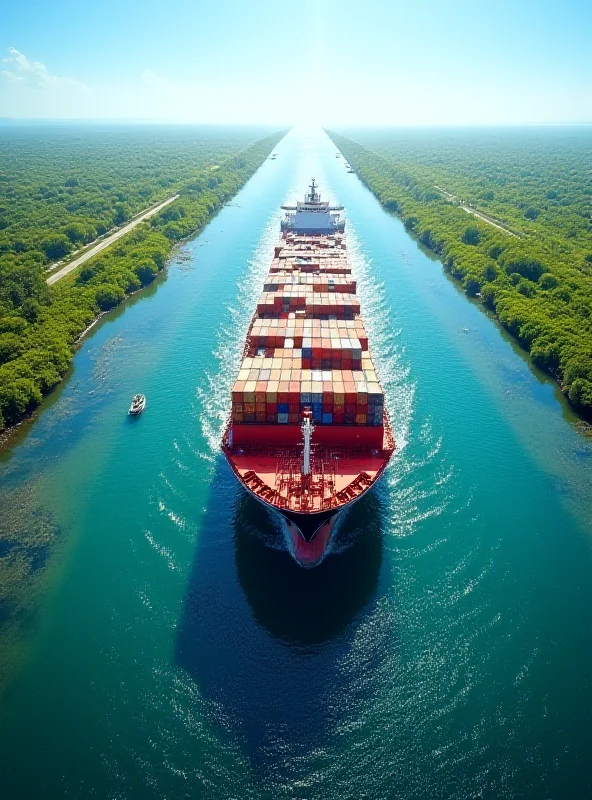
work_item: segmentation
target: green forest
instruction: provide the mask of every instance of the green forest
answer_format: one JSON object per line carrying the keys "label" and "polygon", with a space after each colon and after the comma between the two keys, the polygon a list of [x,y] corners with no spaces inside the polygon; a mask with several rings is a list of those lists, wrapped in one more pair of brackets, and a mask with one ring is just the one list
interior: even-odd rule
{"label": "green forest", "polygon": [[[329,135],[362,180],[385,207],[400,216],[406,228],[440,257],[445,269],[460,282],[468,295],[478,298],[529,353],[534,363],[555,377],[574,408],[589,418],[592,412],[592,134],[588,127],[481,130],[347,130],[347,137],[328,130]],[[508,230],[501,230],[467,212],[475,211]]]}
{"label": "green forest", "polygon": [[[150,283],[162,268],[176,243],[203,227],[211,215],[240,189],[272,151],[284,131],[256,139],[268,132],[261,129],[185,128],[145,127],[96,130],[48,129],[5,129],[0,135],[2,166],[0,173],[0,430],[21,420],[41,402],[43,396],[59,383],[69,366],[78,337],[99,314],[118,305],[129,294]],[[177,192],[180,198],[51,287],[46,286],[47,266],[151,205]]]}

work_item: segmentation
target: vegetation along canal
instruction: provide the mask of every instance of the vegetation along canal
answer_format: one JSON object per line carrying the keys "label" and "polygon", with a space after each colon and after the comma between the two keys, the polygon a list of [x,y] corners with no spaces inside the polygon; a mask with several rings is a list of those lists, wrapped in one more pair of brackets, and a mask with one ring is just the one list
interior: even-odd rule
{"label": "vegetation along canal", "polygon": [[[15,534],[28,532],[41,574],[26,620],[13,621],[10,606],[2,608],[4,677],[0,732],[2,797],[57,797],[359,798],[586,797],[591,791],[587,749],[592,712],[591,550],[592,445],[549,379],[537,374],[493,321],[468,299],[346,167],[325,134],[292,131],[242,190],[174,260],[163,281],[100,323],[75,357],[74,373],[0,465],[0,505],[9,510]],[[314,174],[325,197],[344,204],[363,308],[400,448],[380,486],[350,511],[335,539],[333,551],[316,570],[297,568],[263,509],[244,495],[217,449],[244,335],[279,229],[280,203],[299,197]],[[132,421],[125,414],[136,390],[148,397],[146,414]]]}

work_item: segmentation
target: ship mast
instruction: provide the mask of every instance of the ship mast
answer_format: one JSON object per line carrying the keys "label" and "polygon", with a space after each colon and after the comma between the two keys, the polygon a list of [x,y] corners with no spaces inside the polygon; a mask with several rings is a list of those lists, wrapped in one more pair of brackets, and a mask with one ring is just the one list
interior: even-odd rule
{"label": "ship mast", "polygon": [[309,202],[314,202],[318,201],[319,198],[315,190],[318,188],[315,182],[315,178],[313,177],[309,188],[310,188],[311,191],[309,195]]}
{"label": "ship mast", "polygon": [[311,412],[305,410],[303,422],[301,428],[304,441],[304,445],[302,469],[302,476],[309,476],[311,472],[310,464],[311,444],[311,440],[314,429],[311,420]]}

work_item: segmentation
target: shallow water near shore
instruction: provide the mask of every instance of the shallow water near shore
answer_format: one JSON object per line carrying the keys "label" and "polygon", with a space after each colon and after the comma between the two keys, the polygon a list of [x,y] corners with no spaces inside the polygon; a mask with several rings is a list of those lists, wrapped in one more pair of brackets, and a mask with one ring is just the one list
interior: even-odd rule
{"label": "shallow water near shore", "polygon": [[[0,539],[20,548],[36,611],[14,620],[14,609],[1,607],[0,624],[20,639],[0,706],[0,796],[10,798],[410,798],[589,797],[592,791],[588,762],[592,725],[592,628],[592,442],[580,432],[549,381],[537,376],[491,319],[467,299],[347,169],[329,139],[319,132],[293,130],[241,192],[178,255],[155,290],[105,318],[82,345],[67,383],[0,463],[0,505],[13,533]],[[328,557],[317,569],[303,571],[294,564],[272,519],[237,486],[218,448],[247,326],[279,233],[280,204],[302,195],[313,174],[324,197],[345,204],[350,248],[373,353],[383,380],[399,449],[382,482],[345,515]],[[147,411],[136,420],[125,415],[135,391],[148,396]]]}

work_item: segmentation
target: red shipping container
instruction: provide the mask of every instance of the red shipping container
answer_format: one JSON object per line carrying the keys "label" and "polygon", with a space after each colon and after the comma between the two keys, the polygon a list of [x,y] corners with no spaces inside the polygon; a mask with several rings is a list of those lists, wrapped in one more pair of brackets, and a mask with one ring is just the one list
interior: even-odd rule
{"label": "red shipping container", "polygon": [[282,403],[284,404],[289,402],[289,381],[280,381],[279,383],[277,397],[278,395],[278,403]]}

